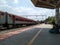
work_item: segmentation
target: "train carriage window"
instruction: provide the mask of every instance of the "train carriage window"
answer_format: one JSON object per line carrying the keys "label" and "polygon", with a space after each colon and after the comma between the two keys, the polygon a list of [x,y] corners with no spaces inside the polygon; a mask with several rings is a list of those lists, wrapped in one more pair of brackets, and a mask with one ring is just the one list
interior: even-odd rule
{"label": "train carriage window", "polygon": [[20,21],[19,20],[21,19],[16,18],[16,20]]}
{"label": "train carriage window", "polygon": [[0,13],[0,18],[2,18],[4,14],[5,13]]}
{"label": "train carriage window", "polygon": [[0,13],[0,15],[4,15],[4,13]]}

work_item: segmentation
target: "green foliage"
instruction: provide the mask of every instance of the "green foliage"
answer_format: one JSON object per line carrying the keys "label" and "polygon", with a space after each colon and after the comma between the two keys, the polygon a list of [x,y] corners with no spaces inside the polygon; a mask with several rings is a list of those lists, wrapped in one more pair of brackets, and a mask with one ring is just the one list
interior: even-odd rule
{"label": "green foliage", "polygon": [[55,23],[55,17],[49,17],[44,21],[46,22],[50,22],[48,23],[53,24],[54,21]]}

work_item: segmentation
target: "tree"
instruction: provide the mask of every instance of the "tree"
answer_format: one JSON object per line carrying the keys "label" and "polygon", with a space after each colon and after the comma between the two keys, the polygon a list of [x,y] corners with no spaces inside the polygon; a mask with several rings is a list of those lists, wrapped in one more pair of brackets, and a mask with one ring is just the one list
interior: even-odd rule
{"label": "tree", "polygon": [[50,23],[50,24],[54,24],[52,23],[55,22],[55,16],[53,17],[49,17],[44,21]]}

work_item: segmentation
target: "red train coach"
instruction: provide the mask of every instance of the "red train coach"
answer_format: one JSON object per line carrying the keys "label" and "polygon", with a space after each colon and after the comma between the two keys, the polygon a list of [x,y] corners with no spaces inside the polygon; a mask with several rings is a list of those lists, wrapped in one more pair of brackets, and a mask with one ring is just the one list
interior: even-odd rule
{"label": "red train coach", "polygon": [[0,11],[0,27],[4,27],[9,28],[17,27],[23,25],[29,25],[36,24],[36,21],[26,18],[20,16],[16,16],[16,15],[5,12]]}

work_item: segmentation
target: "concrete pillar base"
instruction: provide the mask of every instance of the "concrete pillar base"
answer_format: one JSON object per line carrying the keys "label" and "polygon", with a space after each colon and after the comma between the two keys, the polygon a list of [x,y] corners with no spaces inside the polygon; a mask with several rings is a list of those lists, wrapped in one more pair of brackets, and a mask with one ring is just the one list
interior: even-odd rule
{"label": "concrete pillar base", "polygon": [[50,30],[48,31],[51,33],[60,33],[59,30],[59,26],[57,25],[53,25],[53,28]]}

